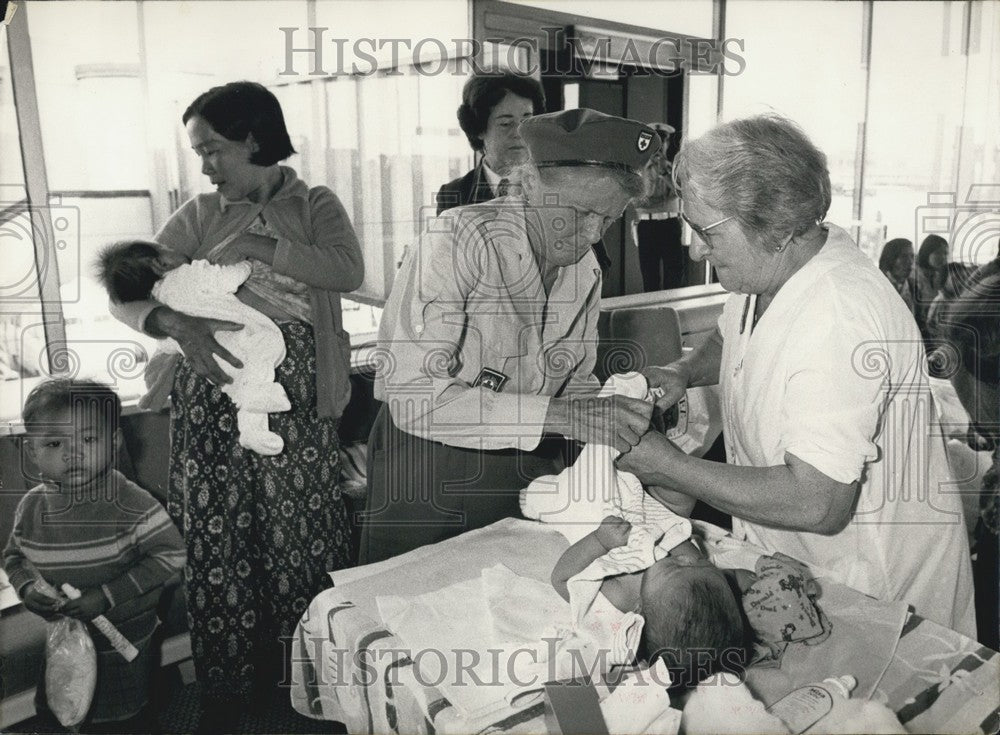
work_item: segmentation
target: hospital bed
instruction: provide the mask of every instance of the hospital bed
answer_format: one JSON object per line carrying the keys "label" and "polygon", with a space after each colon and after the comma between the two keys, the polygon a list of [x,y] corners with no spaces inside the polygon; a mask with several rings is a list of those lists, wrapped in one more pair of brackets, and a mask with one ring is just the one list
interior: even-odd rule
{"label": "hospital bed", "polygon": [[[468,711],[456,705],[456,685],[477,686],[468,674],[460,675],[471,654],[440,645],[433,651],[411,649],[380,619],[378,597],[414,598],[480,577],[486,569],[502,564],[515,574],[547,583],[553,564],[568,544],[560,533],[538,522],[510,519],[374,565],[331,573],[334,585],[314,599],[298,626],[292,645],[291,699],[296,711],[311,717],[342,722],[350,733],[547,732],[544,697],[528,695],[485,718],[470,718]],[[859,681],[854,694],[887,704],[909,732],[997,733],[1000,672],[1000,655],[955,632],[915,615],[902,603],[881,602],[819,577],[822,593],[818,602],[832,624],[832,635],[819,645],[787,649],[779,664],[750,667],[746,683],[758,699],[768,705],[797,686],[849,673]],[[694,522],[709,556],[719,567],[752,569],[762,550],[734,539],[711,524]],[[446,623],[441,622],[442,641],[455,640]],[[457,619],[456,626],[474,626],[475,621]]]}

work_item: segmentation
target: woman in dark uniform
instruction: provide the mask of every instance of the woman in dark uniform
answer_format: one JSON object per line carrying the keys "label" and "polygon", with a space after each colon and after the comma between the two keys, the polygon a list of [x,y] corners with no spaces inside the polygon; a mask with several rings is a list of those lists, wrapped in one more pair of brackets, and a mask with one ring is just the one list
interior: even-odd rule
{"label": "woman in dark uniform", "polygon": [[519,124],[528,117],[545,113],[545,97],[540,84],[533,78],[509,73],[488,75],[476,75],[469,78],[463,89],[463,100],[457,113],[459,123],[473,150],[481,155],[475,167],[464,175],[443,185],[436,196],[437,214],[453,207],[484,202],[505,194],[511,171],[527,160],[527,149],[518,132]]}

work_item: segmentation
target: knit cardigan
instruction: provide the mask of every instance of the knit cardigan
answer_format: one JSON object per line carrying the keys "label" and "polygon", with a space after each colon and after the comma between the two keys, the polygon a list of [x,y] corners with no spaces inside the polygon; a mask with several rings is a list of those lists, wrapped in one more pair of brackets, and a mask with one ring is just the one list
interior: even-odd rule
{"label": "knit cardigan", "polygon": [[[340,417],[350,398],[350,339],[343,327],[340,294],[358,289],[364,277],[364,267],[359,243],[343,205],[329,188],[321,186],[308,188],[290,167],[281,166],[284,182],[276,193],[264,206],[246,200],[228,201],[217,192],[197,195],[180,207],[155,237],[155,241],[192,259],[205,258],[213,248],[227,238],[245,230],[261,213],[278,237],[272,267],[275,272],[297,279],[309,287],[316,346],[317,411],[320,417]],[[111,300],[110,309],[115,318],[142,332],[149,313],[161,304],[152,300],[121,304]],[[177,363],[176,359],[147,371],[147,384],[152,395],[167,396]]]}

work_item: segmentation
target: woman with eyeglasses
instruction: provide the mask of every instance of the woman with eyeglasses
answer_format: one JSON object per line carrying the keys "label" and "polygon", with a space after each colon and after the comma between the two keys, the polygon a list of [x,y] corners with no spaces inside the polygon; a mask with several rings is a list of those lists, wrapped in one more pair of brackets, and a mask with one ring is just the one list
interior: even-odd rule
{"label": "woman with eyeglasses", "polygon": [[637,475],[657,494],[692,503],[697,499],[733,516],[733,533],[773,552],[781,552],[803,561],[821,573],[879,599],[907,601],[921,615],[973,637],[976,632],[970,561],[958,495],[948,492],[949,470],[929,391],[922,340],[914,320],[891,285],[842,228],[824,221],[832,197],[826,158],[794,124],[774,115],[731,121],[684,145],[675,162],[675,179],[683,202],[684,218],[694,232],[691,258],[710,262],[730,295],[713,336],[696,351],[665,367],[648,369],[646,378],[665,392],[660,405],[669,407],[690,386],[721,384],[727,464],[711,462],[685,455],[660,434],[651,431],[617,463]]}

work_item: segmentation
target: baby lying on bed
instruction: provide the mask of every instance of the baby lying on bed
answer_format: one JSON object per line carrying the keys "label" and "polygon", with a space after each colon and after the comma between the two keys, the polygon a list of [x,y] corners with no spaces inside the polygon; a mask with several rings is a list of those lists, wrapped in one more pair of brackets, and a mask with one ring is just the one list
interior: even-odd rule
{"label": "baby lying on bed", "polygon": [[[599,590],[618,611],[640,613],[645,619],[639,656],[651,664],[658,659],[663,660],[672,676],[674,687],[681,689],[693,686],[700,680],[721,670],[731,670],[742,666],[746,647],[744,626],[739,599],[726,575],[711,563],[691,539],[677,545],[666,555],[644,570],[605,578]],[[553,570],[551,580],[554,587],[564,599],[569,600],[568,581],[608,553],[627,546],[632,525],[619,516],[607,515],[593,531],[575,543],[561,556]]]}

